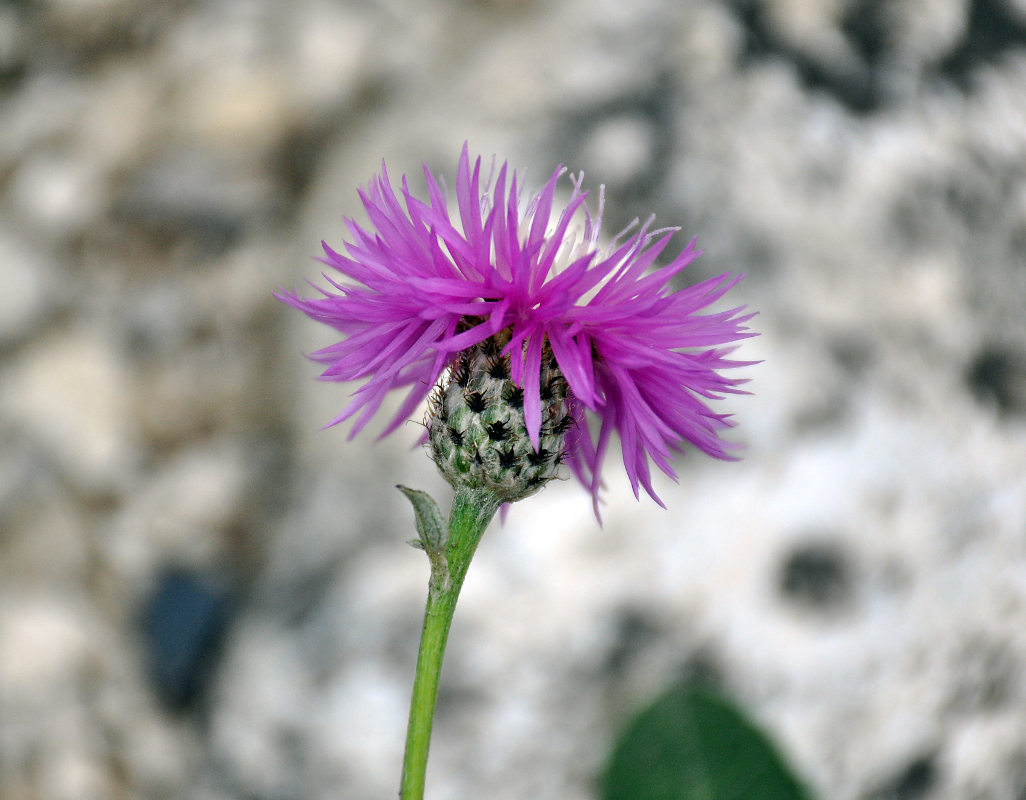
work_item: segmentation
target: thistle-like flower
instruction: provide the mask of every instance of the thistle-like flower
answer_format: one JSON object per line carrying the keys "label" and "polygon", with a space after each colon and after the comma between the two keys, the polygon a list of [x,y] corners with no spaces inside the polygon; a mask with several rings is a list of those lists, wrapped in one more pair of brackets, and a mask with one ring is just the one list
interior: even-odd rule
{"label": "thistle-like flower", "polygon": [[414,197],[404,176],[398,197],[385,168],[360,195],[373,230],[346,219],[351,239],[342,255],[325,244],[323,262],[343,277],[324,276],[331,286],[312,299],[280,290],[279,299],[341,332],[343,339],[312,354],[327,380],[364,382],[332,425],[356,417],[351,436],[362,430],[391,391],[406,388],[406,396],[381,435],[395,431],[429,395],[428,436],[434,460],[451,484],[488,488],[505,503],[529,495],[554,476],[560,462],[566,463],[598,503],[602,463],[614,433],[618,434],[627,476],[637,497],[641,487],[662,506],[651,484],[650,462],[675,479],[670,455],[688,442],[711,456],[729,460],[734,445],[719,436],[733,421],[707,404],[739,391],[741,381],[720,372],[751,363],[728,359],[735,342],[749,336],[743,307],[701,314],[741,279],[728,273],[674,292],[670,280],[699,255],[694,240],[664,267],[654,267],[676,229],[651,230],[652,220],[630,226],[607,245],[600,245],[602,190],[594,217],[588,208],[581,175],[570,177],[570,196],[559,212],[553,212],[562,167],[556,169],[541,191],[525,200],[515,174],[504,164],[486,178],[465,144],[459,161],[453,214],[444,189],[426,167],[427,200]]}

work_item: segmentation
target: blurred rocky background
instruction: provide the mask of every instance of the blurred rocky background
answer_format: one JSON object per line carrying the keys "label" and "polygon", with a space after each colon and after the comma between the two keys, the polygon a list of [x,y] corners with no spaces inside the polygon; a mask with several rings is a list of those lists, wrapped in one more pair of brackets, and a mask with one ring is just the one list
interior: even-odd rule
{"label": "blurred rocky background", "polygon": [[319,276],[319,240],[342,244],[342,215],[360,216],[357,192],[385,160],[418,183],[421,161],[451,177],[462,142],[526,169],[537,187],[558,162],[607,187],[607,231],[652,212],[706,249],[687,280],[735,270],[748,276],[733,298],[758,310],[759,338],[744,344],[753,395],[729,400],[748,448],[743,463],[723,464],[690,453],[679,461],[680,484],[658,483],[669,510],[636,500],[611,460],[604,528],[594,523],[586,493],[567,480],[517,507],[487,534],[468,580],[447,658],[427,785],[432,799],[590,799],[610,745],[633,711],[683,674],[702,673],[748,708],[820,796],[832,800],[1022,800],[1026,793],[1026,9],[1022,0],[470,0],[346,2],[323,0],[3,0],[0,4],[0,796],[5,800],[179,799],[184,800],[369,800],[395,796],[428,565],[411,547],[412,513],[392,485],[448,491],[415,445],[415,422],[385,442],[318,429],[343,407],[347,388],[315,381],[316,367],[302,357],[331,338],[270,295]]}

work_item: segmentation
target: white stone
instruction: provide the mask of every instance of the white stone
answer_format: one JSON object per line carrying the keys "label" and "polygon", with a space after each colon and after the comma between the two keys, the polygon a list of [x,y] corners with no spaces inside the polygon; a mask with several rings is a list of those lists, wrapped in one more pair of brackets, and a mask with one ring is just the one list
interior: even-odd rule
{"label": "white stone", "polygon": [[0,227],[0,283],[5,289],[0,295],[0,343],[17,339],[27,334],[32,326],[42,320],[58,301],[60,288],[59,278],[60,272],[46,252],[4,227]]}
{"label": "white stone", "polygon": [[3,366],[0,382],[0,417],[28,432],[53,453],[75,484],[91,490],[116,486],[127,479],[136,459],[135,434],[129,412],[133,384],[110,336],[99,326],[67,326],[51,333],[17,354],[16,358]]}
{"label": "white stone", "polygon": [[652,126],[640,117],[625,115],[608,119],[598,126],[586,142],[581,158],[583,162],[588,164],[590,170],[603,181],[614,185],[628,182],[645,173],[651,164],[656,143]]}
{"label": "white stone", "polygon": [[70,598],[15,596],[6,593],[0,609],[0,698],[7,704],[49,711],[48,693],[65,698],[73,694],[78,677],[92,648],[90,638],[92,623],[88,616],[75,608]]}
{"label": "white stone", "polygon": [[245,451],[236,443],[225,439],[217,441],[204,442],[182,450],[140,481],[131,499],[112,521],[108,537],[103,541],[106,555],[122,574],[140,588],[147,585],[157,571],[168,563],[192,565],[199,568],[208,567],[224,556],[225,531],[243,511],[242,503],[252,475]]}
{"label": "white stone", "polygon": [[34,153],[20,164],[12,179],[11,196],[20,217],[33,226],[40,234],[61,238],[75,234],[93,223],[105,209],[107,197],[102,176],[88,154],[78,154],[71,152]]}

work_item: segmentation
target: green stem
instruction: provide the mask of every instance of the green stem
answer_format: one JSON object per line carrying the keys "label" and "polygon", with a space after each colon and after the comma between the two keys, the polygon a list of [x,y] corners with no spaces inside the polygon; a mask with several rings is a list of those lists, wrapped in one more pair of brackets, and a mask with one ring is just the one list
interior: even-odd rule
{"label": "green stem", "polygon": [[432,570],[413,687],[400,792],[400,800],[423,800],[425,777],[432,725],[444,652],[453,615],[466,572],[482,534],[498,508],[498,502],[487,493],[470,490],[458,490],[453,500],[449,522],[448,540],[435,553],[429,552]]}

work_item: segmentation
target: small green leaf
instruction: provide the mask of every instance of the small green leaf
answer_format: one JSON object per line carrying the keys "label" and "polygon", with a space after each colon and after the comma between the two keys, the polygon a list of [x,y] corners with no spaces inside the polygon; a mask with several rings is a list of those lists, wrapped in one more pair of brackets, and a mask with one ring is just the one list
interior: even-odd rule
{"label": "small green leaf", "polygon": [[447,542],[448,536],[448,525],[441,513],[435,501],[426,492],[412,489],[400,485],[396,487],[412,502],[416,517],[416,527],[419,537],[419,543],[410,542],[415,546],[419,546],[430,554],[440,552]]}
{"label": "small green leaf", "polygon": [[601,800],[811,800],[812,796],[794,775],[771,741],[729,701],[708,687],[687,683],[672,688],[634,718],[616,744],[602,782]]}

